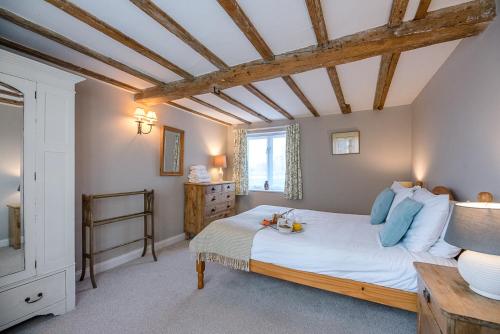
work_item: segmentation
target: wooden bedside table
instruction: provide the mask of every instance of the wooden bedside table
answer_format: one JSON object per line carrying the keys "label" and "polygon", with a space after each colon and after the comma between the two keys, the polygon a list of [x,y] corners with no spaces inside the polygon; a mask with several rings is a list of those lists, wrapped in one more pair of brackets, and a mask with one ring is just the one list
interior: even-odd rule
{"label": "wooden bedside table", "polygon": [[416,262],[414,265],[418,273],[418,333],[423,334],[473,334],[489,334],[500,333],[500,301],[493,300],[479,295],[470,290],[467,283],[463,280],[456,268]]}

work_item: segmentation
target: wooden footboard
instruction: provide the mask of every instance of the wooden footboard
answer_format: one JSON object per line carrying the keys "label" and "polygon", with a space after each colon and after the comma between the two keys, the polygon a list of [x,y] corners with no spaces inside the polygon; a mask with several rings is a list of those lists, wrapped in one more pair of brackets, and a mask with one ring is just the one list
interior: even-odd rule
{"label": "wooden footboard", "polygon": [[[413,312],[417,312],[417,297],[416,293],[406,291],[397,289],[384,287],[373,284],[360,282],[348,279],[337,278],[319,274],[301,271],[287,268],[259,261],[250,260],[250,271],[256,273],[300,284],[365,300]],[[205,262],[197,262],[198,282],[198,288],[202,289],[204,285],[203,281],[205,265]]]}

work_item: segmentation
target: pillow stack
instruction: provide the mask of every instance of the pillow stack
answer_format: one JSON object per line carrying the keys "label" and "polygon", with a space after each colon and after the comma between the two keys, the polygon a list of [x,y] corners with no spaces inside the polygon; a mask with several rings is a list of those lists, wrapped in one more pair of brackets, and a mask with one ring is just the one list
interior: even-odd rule
{"label": "pillow stack", "polygon": [[373,205],[371,215],[371,224],[380,224],[386,222],[379,234],[381,244],[385,247],[393,246],[401,242],[410,252],[428,252],[435,256],[451,258],[459,253],[460,249],[446,243],[444,237],[454,203],[450,203],[448,195],[435,195],[425,189],[419,187],[407,188],[395,181],[389,189],[384,189],[377,197]]}

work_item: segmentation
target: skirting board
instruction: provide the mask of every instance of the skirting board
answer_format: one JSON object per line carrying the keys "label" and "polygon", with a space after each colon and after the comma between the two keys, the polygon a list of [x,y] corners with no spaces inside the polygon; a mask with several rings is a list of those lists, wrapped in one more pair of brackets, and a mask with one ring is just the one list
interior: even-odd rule
{"label": "skirting board", "polygon": [[[142,253],[142,248],[139,248],[129,252],[107,260],[102,262],[96,263],[94,267],[95,274],[109,270],[131,261],[140,257]],[[157,251],[161,249],[177,243],[181,241],[185,240],[185,234],[184,233],[159,241],[155,242],[155,250]],[[75,280],[79,280],[81,273],[81,269],[75,273]],[[147,254],[151,252],[151,248],[152,247],[148,246]],[[89,268],[87,266],[87,273],[89,272]],[[89,276],[87,274],[86,280]]]}

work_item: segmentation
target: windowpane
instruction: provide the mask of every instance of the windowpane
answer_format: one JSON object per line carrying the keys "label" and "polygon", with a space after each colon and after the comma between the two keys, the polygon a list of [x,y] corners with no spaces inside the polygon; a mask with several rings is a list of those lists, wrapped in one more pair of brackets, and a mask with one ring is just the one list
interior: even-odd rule
{"label": "windowpane", "polygon": [[248,161],[249,183],[249,189],[264,189],[264,184],[267,179],[267,137],[248,137]]}
{"label": "windowpane", "polygon": [[286,136],[284,132],[254,135],[248,135],[248,155],[249,177],[249,189],[258,190],[265,190],[264,185],[267,180],[269,184],[269,190],[280,191],[284,190],[286,167]]}
{"label": "windowpane", "polygon": [[273,163],[272,167],[272,184],[270,184],[270,189],[283,191],[284,189],[286,168],[285,160],[286,150],[286,136],[277,136],[272,139],[272,143],[273,147],[272,154],[272,159]]}

